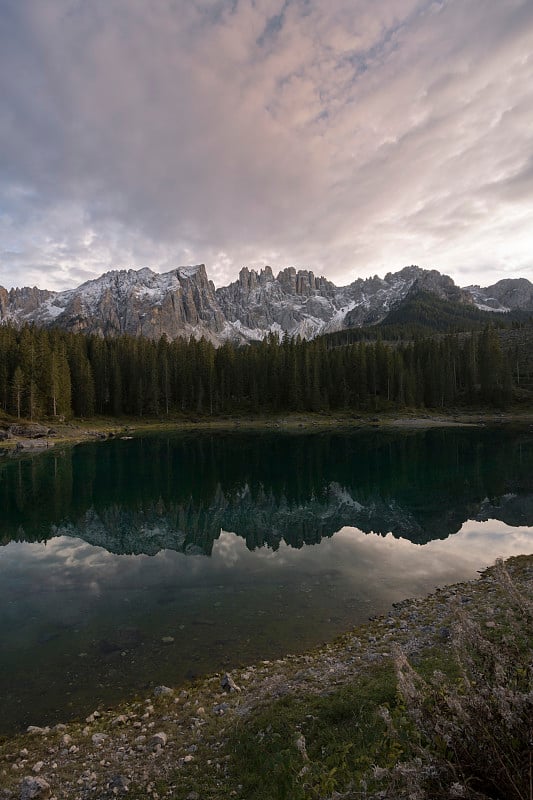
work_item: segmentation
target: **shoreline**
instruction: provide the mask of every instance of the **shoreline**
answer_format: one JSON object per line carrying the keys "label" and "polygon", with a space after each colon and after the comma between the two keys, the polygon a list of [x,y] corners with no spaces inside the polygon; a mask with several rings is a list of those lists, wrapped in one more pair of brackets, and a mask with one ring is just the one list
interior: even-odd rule
{"label": "shoreline", "polygon": [[37,437],[25,436],[15,433],[0,441],[0,457],[7,456],[35,454],[66,445],[74,445],[91,441],[134,436],[157,432],[276,432],[299,432],[306,433],[342,430],[360,430],[409,431],[436,428],[502,426],[533,426],[533,411],[481,412],[477,410],[458,413],[407,413],[400,415],[392,413],[359,415],[349,414],[327,414],[293,413],[267,416],[215,417],[186,418],[178,416],[166,419],[159,418],[122,418],[96,417],[86,421],[77,419],[57,424],[49,420],[34,422],[0,418],[0,431],[8,431],[12,427],[31,429],[36,426],[51,431]]}
{"label": "shoreline", "polygon": [[[450,631],[459,607],[464,607],[490,631],[504,624],[506,604],[493,567],[486,568],[477,579],[443,587],[422,598],[410,598],[395,604],[387,614],[370,621],[309,652],[235,669],[229,676],[216,673],[184,687],[157,687],[146,697],[108,709],[97,709],[84,720],[35,729],[0,740],[0,800],[19,800],[23,778],[43,781],[48,788],[40,797],[61,800],[84,800],[87,796],[103,798],[126,794],[131,798],[151,796],[156,800],[165,798],[208,797],[245,797],[234,773],[232,735],[273,704],[296,698],[305,705],[347,686],[356,686],[368,673],[391,668],[395,649],[400,648],[416,664],[427,658],[442,658],[450,646]],[[533,588],[533,554],[511,557],[506,563],[517,587],[531,596]]]}

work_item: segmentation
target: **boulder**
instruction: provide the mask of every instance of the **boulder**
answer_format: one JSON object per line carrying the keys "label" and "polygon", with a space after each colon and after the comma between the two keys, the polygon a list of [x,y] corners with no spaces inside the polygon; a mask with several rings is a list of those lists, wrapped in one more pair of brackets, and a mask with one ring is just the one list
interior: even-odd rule
{"label": "boulder", "polygon": [[49,428],[36,423],[31,423],[26,425],[18,424],[14,424],[10,426],[9,431],[13,436],[20,436],[26,438],[34,439],[46,437],[49,433]]}

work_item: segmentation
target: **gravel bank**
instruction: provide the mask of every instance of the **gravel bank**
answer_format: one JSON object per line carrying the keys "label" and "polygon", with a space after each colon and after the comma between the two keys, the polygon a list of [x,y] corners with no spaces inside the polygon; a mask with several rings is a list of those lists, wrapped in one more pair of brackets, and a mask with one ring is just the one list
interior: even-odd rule
{"label": "gravel bank", "polygon": [[[0,800],[86,800],[118,797],[203,800],[202,786],[206,775],[223,790],[220,797],[240,797],[239,786],[232,786],[227,777],[230,756],[226,750],[227,736],[235,719],[241,720],[262,705],[292,692],[302,695],[323,694],[390,660],[394,648],[401,647],[415,663],[430,648],[448,648],[451,625],[460,608],[466,608],[488,628],[497,628],[505,608],[505,596],[491,566],[477,580],[446,587],[425,598],[404,600],[382,616],[307,654],[257,664],[225,675],[217,674],[185,688],[158,687],[152,695],[113,709],[99,709],[82,721],[46,728],[29,728],[27,733],[5,740],[0,746]],[[518,589],[530,595],[533,589],[533,555],[511,558],[506,564]]]}

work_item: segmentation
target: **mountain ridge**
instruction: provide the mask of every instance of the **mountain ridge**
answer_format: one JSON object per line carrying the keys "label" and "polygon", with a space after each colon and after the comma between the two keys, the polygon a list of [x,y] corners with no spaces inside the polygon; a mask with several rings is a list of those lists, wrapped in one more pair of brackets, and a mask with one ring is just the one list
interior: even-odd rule
{"label": "mountain ridge", "polygon": [[217,289],[209,278],[204,264],[176,268],[162,274],[149,268],[112,270],[75,288],[57,292],[31,287],[7,289],[0,286],[0,323],[24,324],[30,323],[46,327],[57,326],[70,331],[112,336],[126,334],[157,339],[164,336],[171,340],[181,337],[206,338],[219,346],[227,341],[243,343],[261,340],[270,334],[298,336],[309,340],[321,334],[380,323],[405,300],[417,292],[428,292],[443,300],[478,308],[486,312],[533,311],[533,285],[525,278],[505,279],[485,288],[477,286],[458,287],[449,275],[411,265],[383,277],[357,278],[350,284],[339,287],[324,277],[315,275],[312,271],[285,267],[275,276],[270,266],[257,270],[243,267],[236,281]]}

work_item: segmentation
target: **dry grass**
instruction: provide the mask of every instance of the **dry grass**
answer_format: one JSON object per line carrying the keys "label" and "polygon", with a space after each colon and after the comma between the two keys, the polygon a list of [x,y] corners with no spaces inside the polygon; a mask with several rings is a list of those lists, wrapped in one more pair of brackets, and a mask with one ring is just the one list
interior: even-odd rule
{"label": "dry grass", "polygon": [[504,610],[482,623],[458,607],[452,637],[458,675],[451,678],[436,670],[430,680],[423,679],[400,652],[395,658],[402,709],[393,716],[385,709],[383,713],[392,739],[404,742],[406,726],[411,732],[411,757],[400,761],[391,768],[377,768],[374,773],[384,787],[373,796],[389,800],[447,800],[452,797],[470,800],[533,800],[533,602],[518,590],[505,566],[500,561],[494,573],[506,601]]}

